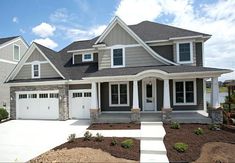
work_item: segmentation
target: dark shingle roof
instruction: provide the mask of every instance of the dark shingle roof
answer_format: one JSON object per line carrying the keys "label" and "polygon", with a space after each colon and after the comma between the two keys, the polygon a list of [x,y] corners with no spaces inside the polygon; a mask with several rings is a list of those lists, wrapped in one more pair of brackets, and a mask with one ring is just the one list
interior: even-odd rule
{"label": "dark shingle roof", "polygon": [[12,36],[14,37],[1,38],[0,39],[0,45],[12,40],[20,36]]}
{"label": "dark shingle roof", "polygon": [[165,72],[168,73],[194,72],[200,72],[215,71],[219,71],[228,70],[226,69],[220,69],[207,67],[189,66],[183,65],[179,65],[181,66],[150,66],[134,67],[116,68],[109,68],[100,70],[90,74],[86,74],[86,77],[92,77],[111,76],[120,76],[131,75],[135,75],[143,71],[150,70],[160,70]]}

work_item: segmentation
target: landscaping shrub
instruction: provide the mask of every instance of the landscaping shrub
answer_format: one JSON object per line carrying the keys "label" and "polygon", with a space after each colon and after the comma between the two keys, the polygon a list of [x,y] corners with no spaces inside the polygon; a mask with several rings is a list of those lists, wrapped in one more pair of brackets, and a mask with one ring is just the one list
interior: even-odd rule
{"label": "landscaping shrub", "polygon": [[92,137],[92,133],[91,133],[88,131],[86,131],[84,135],[84,140],[86,141],[90,141]]}
{"label": "landscaping shrub", "polygon": [[97,133],[95,138],[95,142],[96,141],[100,142],[103,141],[103,137],[104,138],[100,133]]}
{"label": "landscaping shrub", "polygon": [[9,114],[6,109],[2,108],[0,108],[0,121],[8,118]]}
{"label": "landscaping shrub", "polygon": [[171,124],[171,128],[174,129],[180,129],[180,124],[177,122],[172,122]]}
{"label": "landscaping shrub", "polygon": [[185,152],[188,148],[188,144],[180,142],[176,143],[175,143],[173,147],[173,148],[179,152]]}
{"label": "landscaping shrub", "polygon": [[198,135],[203,135],[204,133],[203,129],[199,127],[200,128],[198,128],[195,130],[194,131],[195,134]]}
{"label": "landscaping shrub", "polygon": [[70,134],[67,140],[69,141],[67,142],[74,142],[76,135],[75,133],[71,134]]}
{"label": "landscaping shrub", "polygon": [[214,124],[210,124],[209,127],[209,129],[213,131],[217,131],[220,130],[220,125]]}
{"label": "landscaping shrub", "polygon": [[122,147],[127,149],[131,148],[134,144],[133,140],[131,139],[127,139],[123,141],[122,140],[121,145]]}
{"label": "landscaping shrub", "polygon": [[117,145],[118,144],[117,140],[113,137],[111,142],[110,145],[113,146]]}

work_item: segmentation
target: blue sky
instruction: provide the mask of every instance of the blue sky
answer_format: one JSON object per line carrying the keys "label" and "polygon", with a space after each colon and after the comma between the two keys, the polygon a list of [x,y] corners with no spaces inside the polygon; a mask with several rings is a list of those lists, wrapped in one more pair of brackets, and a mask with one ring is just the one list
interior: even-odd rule
{"label": "blue sky", "polygon": [[[0,37],[6,37],[14,35],[22,35],[29,44],[33,41],[40,43],[55,50],[59,50],[69,44],[73,41],[92,38],[100,34],[105,28],[114,16],[117,15],[128,24],[135,24],[144,20],[148,20],[167,24],[201,32],[212,34],[212,38],[205,43],[206,66],[222,68],[229,68],[235,70],[235,48],[234,44],[235,40],[235,0],[205,0],[201,1],[197,0],[114,0],[22,0],[18,1],[12,0],[1,0],[0,11],[7,14],[0,14]],[[223,76],[221,79],[235,78],[235,73]]]}

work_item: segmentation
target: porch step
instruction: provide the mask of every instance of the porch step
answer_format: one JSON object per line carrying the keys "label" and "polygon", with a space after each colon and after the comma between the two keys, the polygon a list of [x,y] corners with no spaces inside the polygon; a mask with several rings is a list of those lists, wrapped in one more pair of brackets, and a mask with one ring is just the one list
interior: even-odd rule
{"label": "porch step", "polygon": [[182,118],[176,117],[178,118],[172,118],[173,123],[174,122],[183,123],[194,123],[207,124],[211,124],[212,122],[211,118],[185,118],[187,117]]}
{"label": "porch step", "polygon": [[150,154],[145,153],[141,154],[140,158],[140,162],[143,163],[169,163],[169,161],[166,155],[167,154]]}
{"label": "porch step", "polygon": [[161,122],[150,122],[146,121],[148,122],[145,121],[140,123],[142,124],[140,125],[163,125],[163,122],[159,121]]}
{"label": "porch step", "polygon": [[141,153],[150,154],[166,154],[167,152],[164,144],[162,140],[141,140]]}

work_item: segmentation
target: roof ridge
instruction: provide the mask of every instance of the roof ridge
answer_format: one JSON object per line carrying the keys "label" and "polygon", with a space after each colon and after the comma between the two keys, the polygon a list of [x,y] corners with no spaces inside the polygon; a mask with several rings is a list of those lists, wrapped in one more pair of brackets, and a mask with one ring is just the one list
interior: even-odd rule
{"label": "roof ridge", "polygon": [[[54,50],[47,47],[36,42],[32,42],[35,43],[38,47],[38,45],[41,46],[41,47],[51,51],[55,53],[59,53],[56,51],[54,51]],[[40,47],[39,46],[39,48],[40,48]]]}
{"label": "roof ridge", "polygon": [[13,38],[22,37],[19,35],[15,35],[17,36],[4,37],[0,37],[0,39],[8,39],[12,38],[13,40]]}

